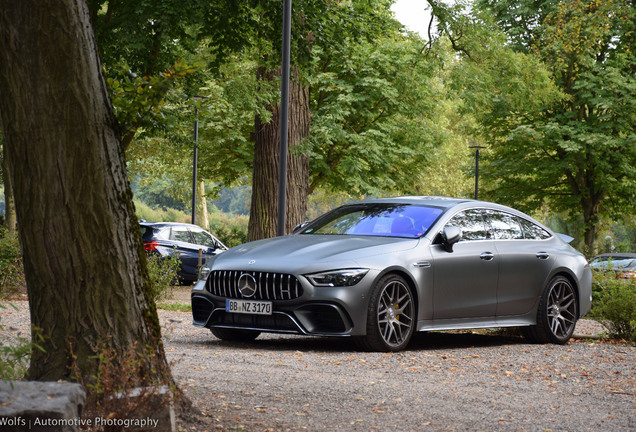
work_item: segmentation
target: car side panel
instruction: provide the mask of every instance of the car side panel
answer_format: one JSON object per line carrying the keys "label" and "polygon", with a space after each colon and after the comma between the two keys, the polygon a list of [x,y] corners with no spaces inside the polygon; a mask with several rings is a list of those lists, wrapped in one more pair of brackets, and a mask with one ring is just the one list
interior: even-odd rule
{"label": "car side panel", "polygon": [[497,316],[521,315],[530,311],[536,304],[546,284],[555,261],[555,252],[547,240],[495,240],[499,258],[499,276],[497,292]]}
{"label": "car side panel", "polygon": [[[454,245],[452,252],[448,252],[440,245],[430,246],[433,257],[434,287],[433,299],[434,320],[482,317],[494,317],[496,312],[496,304],[499,258],[493,241],[489,240],[479,241],[461,242]],[[483,254],[493,254],[491,258]]]}

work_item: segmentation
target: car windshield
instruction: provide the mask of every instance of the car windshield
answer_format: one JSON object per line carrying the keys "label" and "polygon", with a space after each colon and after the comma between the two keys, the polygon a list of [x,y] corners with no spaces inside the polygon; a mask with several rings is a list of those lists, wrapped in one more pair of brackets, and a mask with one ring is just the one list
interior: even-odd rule
{"label": "car windshield", "polygon": [[365,204],[345,206],[339,208],[318,219],[303,230],[301,234],[360,235],[414,238],[423,236],[443,211],[442,208],[403,204]]}

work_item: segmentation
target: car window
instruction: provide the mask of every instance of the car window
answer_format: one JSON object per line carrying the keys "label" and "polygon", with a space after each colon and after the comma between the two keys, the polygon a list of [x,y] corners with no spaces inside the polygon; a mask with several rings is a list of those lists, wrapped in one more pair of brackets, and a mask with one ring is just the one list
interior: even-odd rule
{"label": "car window", "polygon": [[153,233],[153,228],[146,226],[140,226],[140,227],[142,231],[142,240],[145,241],[150,241],[152,237]]}
{"label": "car window", "polygon": [[192,243],[192,241],[188,230],[184,227],[173,227],[171,230],[170,240],[178,241],[183,242]]}
{"label": "car window", "polygon": [[551,238],[551,234],[543,228],[527,220],[522,218],[517,218],[520,223],[523,233],[525,239],[536,239],[534,240],[543,239]]}
{"label": "car window", "polygon": [[216,247],[216,243],[211,235],[204,231],[192,230],[191,229],[191,233],[194,239],[194,243],[200,245],[211,247]]}
{"label": "car window", "polygon": [[604,256],[593,258],[590,262],[590,266],[595,268],[610,269],[623,269],[627,268],[634,267],[636,260],[632,258],[628,257],[616,256]]}
{"label": "car window", "polygon": [[487,211],[488,217],[495,239],[523,239],[524,237],[518,218],[510,214],[498,211],[491,210]]}
{"label": "car window", "polygon": [[459,227],[462,231],[462,236],[460,241],[488,240],[490,236],[486,225],[484,221],[483,215],[481,210],[474,209],[461,212],[452,217],[446,225],[447,226],[452,226]]}
{"label": "car window", "polygon": [[414,238],[424,235],[442,212],[441,208],[401,204],[375,204],[371,205],[357,205],[345,206],[327,214],[309,225],[300,233],[307,234],[358,235],[368,235]]}

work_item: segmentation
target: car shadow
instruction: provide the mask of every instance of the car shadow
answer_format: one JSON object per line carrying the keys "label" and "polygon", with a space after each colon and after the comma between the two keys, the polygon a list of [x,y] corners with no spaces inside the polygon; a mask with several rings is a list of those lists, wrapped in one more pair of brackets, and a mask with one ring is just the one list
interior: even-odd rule
{"label": "car shadow", "polygon": [[[211,348],[222,347],[235,349],[281,351],[322,352],[362,352],[350,337],[326,337],[283,335],[262,335],[252,342],[229,342],[214,338],[202,344]],[[451,331],[447,332],[430,332],[416,333],[407,347],[404,351],[409,352],[430,351],[444,349],[456,349],[482,347],[490,347],[526,344],[527,340],[520,336],[495,333],[462,331]]]}

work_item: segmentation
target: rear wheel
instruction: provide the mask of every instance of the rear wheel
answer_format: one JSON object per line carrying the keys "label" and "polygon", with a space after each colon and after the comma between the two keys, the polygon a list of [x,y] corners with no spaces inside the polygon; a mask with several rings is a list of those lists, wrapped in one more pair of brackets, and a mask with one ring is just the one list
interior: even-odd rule
{"label": "rear wheel", "polygon": [[578,303],[575,289],[571,282],[564,276],[556,276],[549,282],[544,291],[540,301],[537,313],[537,324],[529,327],[525,329],[525,335],[531,340],[538,343],[549,343],[564,344],[570,339],[574,331],[578,317]]}
{"label": "rear wheel", "polygon": [[381,351],[400,351],[408,345],[414,330],[416,321],[414,297],[408,284],[401,276],[389,274],[378,281],[372,290],[369,307],[367,322],[367,335],[357,340],[359,344],[364,350]]}
{"label": "rear wheel", "polygon": [[254,340],[260,335],[260,331],[250,330],[235,329],[225,328],[217,328],[215,327],[210,329],[213,335],[218,338],[225,341],[240,342],[249,342]]}

